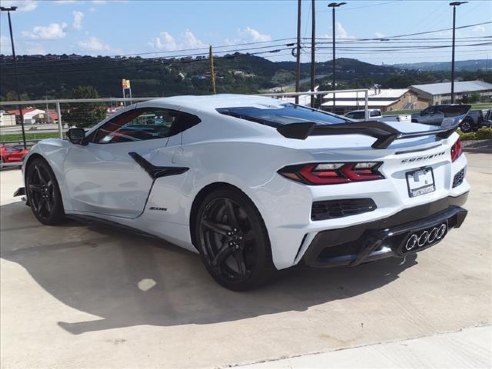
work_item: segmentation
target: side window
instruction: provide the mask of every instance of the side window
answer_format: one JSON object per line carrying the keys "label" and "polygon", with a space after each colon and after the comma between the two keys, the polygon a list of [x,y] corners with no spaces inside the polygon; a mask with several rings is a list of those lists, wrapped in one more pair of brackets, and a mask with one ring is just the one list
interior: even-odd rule
{"label": "side window", "polygon": [[352,119],[364,119],[364,112],[352,112],[348,114],[347,113],[347,117],[351,118]]}
{"label": "side window", "polygon": [[[199,118],[195,116],[170,109],[150,108],[142,108],[129,111],[112,119],[97,130],[91,142],[102,144],[137,141],[164,138],[174,135],[200,122]],[[196,118],[195,120],[186,117],[188,116]]]}
{"label": "side window", "polygon": [[174,121],[169,131],[169,136],[173,136],[186,130],[200,123],[201,122],[200,118],[194,115],[188,113],[182,112],[181,111]]}
{"label": "side window", "polygon": [[370,111],[370,116],[372,117],[381,116],[380,112],[376,110],[372,110],[374,111]]}

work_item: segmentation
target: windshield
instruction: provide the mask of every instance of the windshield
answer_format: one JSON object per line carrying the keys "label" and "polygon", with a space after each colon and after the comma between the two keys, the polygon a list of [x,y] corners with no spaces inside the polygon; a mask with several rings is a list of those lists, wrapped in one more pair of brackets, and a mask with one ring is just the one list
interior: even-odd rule
{"label": "windshield", "polygon": [[279,107],[242,107],[218,108],[217,111],[222,114],[274,127],[295,123],[315,123],[318,125],[328,125],[345,123],[350,122],[348,119],[329,113],[293,104],[284,104]]}

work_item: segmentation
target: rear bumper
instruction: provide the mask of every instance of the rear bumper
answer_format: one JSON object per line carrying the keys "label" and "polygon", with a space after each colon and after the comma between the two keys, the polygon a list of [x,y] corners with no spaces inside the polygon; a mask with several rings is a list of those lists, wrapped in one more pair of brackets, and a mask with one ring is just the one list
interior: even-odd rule
{"label": "rear bumper", "polygon": [[466,201],[468,193],[455,197],[448,197],[437,201],[401,211],[390,217],[349,227],[319,232],[314,238],[303,256],[303,262],[307,265],[314,267],[354,266],[363,263],[391,257],[402,257],[430,247],[440,242],[450,228],[459,228],[467,215],[467,211],[461,207]]}

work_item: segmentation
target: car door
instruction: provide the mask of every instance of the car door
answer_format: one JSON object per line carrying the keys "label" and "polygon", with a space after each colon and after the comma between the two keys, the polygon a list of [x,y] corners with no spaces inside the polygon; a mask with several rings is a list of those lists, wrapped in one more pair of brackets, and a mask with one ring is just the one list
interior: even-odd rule
{"label": "car door", "polygon": [[143,211],[154,180],[138,158],[151,158],[158,154],[160,165],[168,163],[170,165],[175,151],[179,149],[179,143],[175,139],[173,145],[168,145],[169,137],[175,134],[172,130],[174,121],[180,113],[174,110],[158,108],[136,108],[118,115],[93,131],[87,139],[88,143],[84,145],[71,145],[64,164],[66,182],[70,195],[73,211],[80,213],[88,213],[98,215],[132,218],[138,217]]}

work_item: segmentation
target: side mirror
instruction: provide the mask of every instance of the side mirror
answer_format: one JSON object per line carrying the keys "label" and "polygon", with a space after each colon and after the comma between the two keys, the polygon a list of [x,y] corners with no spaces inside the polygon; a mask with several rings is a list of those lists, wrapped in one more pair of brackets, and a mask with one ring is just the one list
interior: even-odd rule
{"label": "side mirror", "polygon": [[66,133],[66,135],[69,141],[74,144],[85,145],[87,145],[87,142],[85,140],[85,130],[82,128],[70,128]]}

